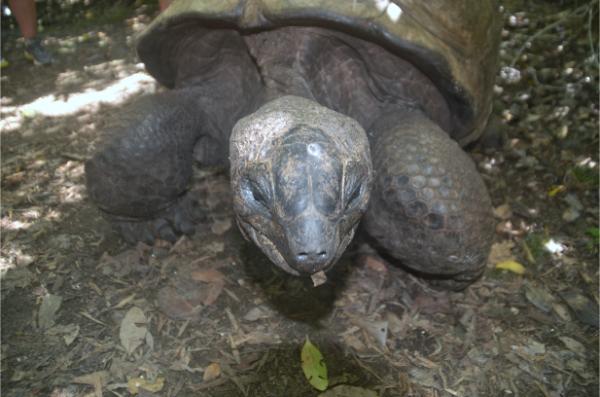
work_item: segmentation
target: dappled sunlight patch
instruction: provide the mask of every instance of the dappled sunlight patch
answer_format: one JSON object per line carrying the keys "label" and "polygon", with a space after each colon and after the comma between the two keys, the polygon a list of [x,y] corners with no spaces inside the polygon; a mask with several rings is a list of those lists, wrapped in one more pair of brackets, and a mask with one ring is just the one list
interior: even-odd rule
{"label": "dappled sunlight patch", "polygon": [[36,220],[40,218],[42,209],[39,207],[33,207],[23,211],[22,215],[25,219],[32,220]]}
{"label": "dappled sunlight patch", "polygon": [[63,204],[67,203],[70,204],[82,201],[85,193],[85,187],[83,183],[78,183],[82,181],[84,174],[84,166],[82,162],[69,160],[56,168],[55,175],[56,179],[52,182],[52,186],[56,187],[59,203]]}
{"label": "dappled sunlight patch", "polygon": [[81,162],[69,160],[63,164],[56,168],[56,175],[60,177],[73,178],[78,178],[84,176],[84,166]]}
{"label": "dappled sunlight patch", "polygon": [[85,188],[83,184],[77,184],[79,185],[64,186],[60,186],[58,194],[60,203],[70,203],[68,204],[76,203],[82,201],[84,194]]}
{"label": "dappled sunlight patch", "polygon": [[488,157],[490,158],[486,158],[480,163],[481,168],[487,172],[491,172],[498,168],[498,161],[497,159],[493,157]]}
{"label": "dappled sunlight patch", "polygon": [[13,231],[26,230],[31,227],[32,223],[27,221],[10,219],[9,217],[2,217],[0,220],[0,227],[5,231]]}
{"label": "dappled sunlight patch", "polygon": [[[42,96],[29,103],[13,106],[4,103],[0,110],[0,129],[3,133],[17,130],[23,126],[25,120],[34,119],[40,116],[49,117],[61,117],[74,115],[83,112],[96,112],[101,105],[107,105],[118,106],[138,94],[155,92],[157,84],[153,78],[143,71],[143,65],[128,65],[122,60],[117,60],[85,67],[83,72],[69,71],[60,74],[55,83],[58,89],[58,93]],[[67,94],[60,93],[60,90],[69,90],[85,81],[89,81],[79,91]],[[90,75],[94,76],[90,83]]]}
{"label": "dappled sunlight patch", "polygon": [[374,4],[378,11],[385,13],[389,19],[393,22],[398,22],[403,12],[399,5],[395,3],[388,0],[374,0]]}
{"label": "dappled sunlight patch", "polygon": [[35,257],[22,250],[19,246],[9,246],[7,247],[3,247],[2,254],[0,257],[0,276],[3,278],[6,274],[8,270],[17,268],[18,267],[25,267],[31,264],[35,261]]}
{"label": "dappled sunlight patch", "polygon": [[45,116],[51,117],[72,115],[85,110],[90,111],[96,111],[101,104],[116,105],[121,104],[127,100],[133,95],[146,91],[153,88],[155,84],[153,79],[145,73],[139,72],[121,79],[101,90],[87,89],[83,92],[73,94],[66,97],[57,96],[53,94],[39,98],[33,102],[22,107],[22,110]]}
{"label": "dappled sunlight patch", "polygon": [[[48,224],[48,222],[57,222],[62,220],[63,216],[63,212],[53,209],[45,210],[41,207],[31,207],[21,211],[10,211],[0,218],[0,228],[5,235],[27,231],[27,233],[34,234],[40,230],[40,224]],[[79,185],[75,188],[65,188],[64,192],[61,191],[61,199],[64,194],[64,202],[75,202],[81,199],[83,186]]]}
{"label": "dappled sunlight patch", "polygon": [[560,256],[561,256],[566,249],[566,246],[560,242],[555,240],[551,238],[544,244],[544,248],[549,252],[555,255]]}
{"label": "dappled sunlight patch", "polygon": [[592,169],[597,168],[598,164],[598,162],[593,160],[591,157],[585,157],[585,158],[581,160],[576,164],[580,167],[584,167]]}
{"label": "dappled sunlight patch", "polygon": [[45,215],[43,219],[47,221],[60,221],[62,218],[62,212],[61,212],[54,210],[49,210]]}

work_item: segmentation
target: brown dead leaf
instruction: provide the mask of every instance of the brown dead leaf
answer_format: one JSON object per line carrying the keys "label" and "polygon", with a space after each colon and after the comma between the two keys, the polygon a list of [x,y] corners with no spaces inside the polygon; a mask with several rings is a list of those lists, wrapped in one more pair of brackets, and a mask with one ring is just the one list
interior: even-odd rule
{"label": "brown dead leaf", "polygon": [[312,282],[314,287],[317,287],[323,284],[327,281],[327,277],[324,271],[320,271],[316,273],[311,275]]}
{"label": "brown dead leaf", "polygon": [[505,203],[493,209],[493,213],[495,217],[499,219],[504,220],[511,218],[512,214],[511,206],[507,203]]}
{"label": "brown dead leaf", "polygon": [[131,394],[135,394],[139,393],[141,389],[151,392],[158,392],[162,390],[164,386],[165,379],[162,377],[157,377],[154,381],[150,381],[143,378],[132,378],[128,380],[128,390]]}
{"label": "brown dead leaf", "polygon": [[204,269],[200,270],[196,270],[191,272],[191,276],[193,280],[208,283],[223,282],[225,277],[221,272],[215,269]]}
{"label": "brown dead leaf", "polygon": [[259,306],[251,309],[245,314],[243,318],[245,321],[249,321],[251,322],[256,321],[260,319],[263,319],[268,318],[273,316],[273,313],[268,307],[264,306]]}
{"label": "brown dead leaf", "polygon": [[61,306],[62,302],[62,297],[57,295],[48,294],[43,297],[41,305],[38,312],[38,326],[45,330],[50,328],[54,325],[56,318],[57,312]]}
{"label": "brown dead leaf", "polygon": [[586,355],[587,350],[582,343],[572,338],[566,336],[562,336],[558,338],[558,339],[565,344],[566,347],[570,350],[582,357],[585,357]]}
{"label": "brown dead leaf", "polygon": [[495,243],[492,245],[490,254],[488,258],[488,263],[494,265],[497,263],[508,260],[516,260],[512,253],[512,249],[516,244],[510,240],[506,240],[498,243]]}
{"label": "brown dead leaf", "polygon": [[385,261],[377,257],[369,255],[365,255],[361,258],[361,262],[365,265],[364,266],[371,270],[373,270],[380,273],[387,273],[388,270]]}
{"label": "brown dead leaf", "polygon": [[377,397],[378,395],[376,391],[354,386],[346,385],[338,385],[327,391],[323,393],[319,394],[319,397]]}
{"label": "brown dead leaf", "polygon": [[205,296],[199,289],[193,290],[186,294],[182,294],[179,290],[170,286],[167,286],[158,291],[158,305],[161,311],[168,316],[175,319],[183,319],[198,318],[203,308],[202,304]]}
{"label": "brown dead leaf", "polygon": [[414,300],[414,304],[416,308],[418,308],[421,313],[431,314],[438,313],[452,313],[452,309],[448,295],[443,293],[439,296],[434,296],[430,294],[423,294],[418,295]]}
{"label": "brown dead leaf", "polygon": [[101,257],[97,266],[105,275],[113,275],[119,277],[123,277],[135,271],[138,266],[146,264],[151,251],[152,247],[142,243],[138,243],[135,248],[128,249],[114,256],[112,256],[105,252]]}
{"label": "brown dead leaf", "polygon": [[146,325],[148,321],[143,311],[140,308],[133,306],[126,314],[121,323],[119,333],[121,344],[127,353],[130,354],[138,347],[143,344],[146,339],[146,335],[148,332]]}
{"label": "brown dead leaf", "polygon": [[203,302],[204,305],[212,305],[217,299],[220,295],[223,290],[224,285],[224,281],[217,281],[219,282],[214,282],[209,284],[207,292]]}
{"label": "brown dead leaf", "polygon": [[123,299],[114,306],[113,309],[119,309],[125,306],[131,302],[135,299],[136,295],[135,293],[134,293]]}
{"label": "brown dead leaf", "polygon": [[191,242],[187,236],[183,235],[183,236],[179,238],[176,242],[171,248],[169,252],[169,254],[178,253],[185,253],[190,251],[194,247],[193,242]]}
{"label": "brown dead leaf", "polygon": [[348,334],[343,336],[344,343],[348,346],[352,347],[356,352],[362,352],[366,351],[367,347],[366,346],[356,335],[352,334]]}
{"label": "brown dead leaf", "polygon": [[106,371],[99,371],[77,377],[72,380],[72,383],[82,384],[89,385],[94,387],[94,393],[96,397],[102,397],[102,388],[107,384],[109,377],[109,373]]}
{"label": "brown dead leaf", "polygon": [[3,181],[4,187],[9,188],[15,187],[24,181],[26,175],[24,171],[20,171],[9,175],[5,176]]}
{"label": "brown dead leaf", "polygon": [[221,220],[217,220],[212,224],[211,229],[212,232],[217,235],[222,235],[228,231],[231,227],[232,225],[231,220],[230,218],[226,218]]}
{"label": "brown dead leaf", "polygon": [[252,345],[267,344],[271,345],[273,344],[280,343],[280,338],[278,334],[273,334],[257,331],[253,331],[246,334],[241,334],[235,335],[230,337],[230,343],[232,348],[236,348],[242,345],[247,343]]}
{"label": "brown dead leaf", "polygon": [[206,382],[213,380],[219,377],[221,373],[221,368],[219,364],[217,363],[210,363],[206,368],[203,374],[203,381]]}

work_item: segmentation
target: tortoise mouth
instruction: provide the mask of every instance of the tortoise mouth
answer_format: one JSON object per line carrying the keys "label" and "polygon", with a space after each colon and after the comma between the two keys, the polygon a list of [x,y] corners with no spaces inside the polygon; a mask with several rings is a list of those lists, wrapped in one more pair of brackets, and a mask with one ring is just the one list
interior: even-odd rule
{"label": "tortoise mouth", "polygon": [[277,266],[288,273],[296,276],[300,276],[300,272],[291,267],[277,248],[274,242],[250,223],[238,218],[238,224],[243,233],[256,244],[267,257]]}
{"label": "tortoise mouth", "polygon": [[238,217],[237,222],[240,229],[245,238],[254,242],[269,259],[277,266],[286,272],[295,276],[307,275],[311,275],[321,271],[327,272],[333,268],[353,238],[358,224],[358,220],[352,224],[348,230],[341,237],[339,234],[339,224],[336,228],[336,236],[330,245],[331,251],[330,255],[327,255],[327,259],[322,261],[316,260],[306,262],[301,259],[294,260],[295,256],[288,253],[287,255],[281,252],[291,251],[288,249],[280,249],[274,241],[250,222],[244,220]]}

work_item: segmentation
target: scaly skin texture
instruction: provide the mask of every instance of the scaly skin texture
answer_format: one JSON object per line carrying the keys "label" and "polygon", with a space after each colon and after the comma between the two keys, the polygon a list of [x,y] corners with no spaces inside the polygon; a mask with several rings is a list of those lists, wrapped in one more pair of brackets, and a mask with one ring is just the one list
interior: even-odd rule
{"label": "scaly skin texture", "polygon": [[372,148],[376,178],[368,211],[364,220],[365,229],[385,252],[397,259],[403,264],[435,280],[439,285],[454,289],[461,289],[480,276],[485,266],[493,235],[493,221],[491,211],[491,202],[485,186],[471,159],[446,133],[417,110],[399,109],[384,115],[371,129]]}
{"label": "scaly skin texture", "polygon": [[[181,38],[171,51],[175,90],[142,100],[125,110],[126,120],[112,129],[115,137],[86,164],[87,185],[92,198],[129,240],[160,238],[174,240],[178,234],[189,232],[195,215],[185,191],[191,174],[193,147],[205,163],[213,164],[227,159],[229,137],[235,123],[241,119],[233,141],[255,143],[232,150],[232,184],[236,215],[242,230],[278,265],[290,273],[313,273],[330,267],[348,243],[369,197],[371,166],[368,154],[359,162],[352,162],[352,152],[343,148],[343,140],[333,139],[332,131],[343,137],[345,126],[355,125],[366,131],[373,155],[376,178],[364,225],[380,249],[421,274],[436,278],[444,287],[461,288],[481,274],[488,253],[492,234],[489,196],[471,160],[450,136],[454,130],[450,108],[429,78],[405,60],[372,43],[338,32],[312,27],[290,27],[245,35],[230,29],[205,29],[185,24],[179,33]],[[270,126],[267,115],[256,111],[263,104],[276,110],[292,109],[291,123],[276,121],[273,128],[282,128],[267,138],[259,128]],[[366,140],[350,134],[345,137],[352,143],[363,139],[362,154],[369,152]],[[357,191],[358,208],[349,204]],[[256,175],[269,176],[264,182]],[[252,154],[258,146],[260,155]]]}
{"label": "scaly skin texture", "polygon": [[311,273],[329,269],[341,255],[351,240],[360,219],[367,207],[372,178],[372,170],[368,140],[362,127],[353,119],[304,98],[293,96],[284,96],[268,103],[252,114],[242,119],[235,125],[230,143],[231,181],[235,213],[238,224],[246,236],[257,244],[273,263],[291,274]]}
{"label": "scaly skin texture", "polygon": [[174,241],[181,233],[192,234],[194,220],[198,217],[187,195],[188,184],[192,173],[194,146],[200,142],[196,152],[205,164],[227,164],[228,140],[231,130],[238,119],[255,110],[263,90],[258,73],[242,39],[236,31],[205,31],[195,30],[181,46],[181,74],[182,79],[198,63],[194,57],[205,53],[208,60],[195,70],[204,77],[193,85],[191,81],[174,90],[142,98],[117,112],[106,129],[107,141],[85,164],[87,189],[90,197],[128,241],[144,241],[150,243],[159,238]]}

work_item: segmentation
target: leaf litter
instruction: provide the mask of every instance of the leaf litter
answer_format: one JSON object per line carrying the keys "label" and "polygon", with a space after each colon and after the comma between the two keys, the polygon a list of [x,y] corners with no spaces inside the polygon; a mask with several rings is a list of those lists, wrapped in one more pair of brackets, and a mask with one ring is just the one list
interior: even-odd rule
{"label": "leaf litter", "polygon": [[[56,66],[34,69],[19,60],[22,43],[15,38],[2,43],[14,67],[2,72],[3,129],[2,290],[2,390],[7,395],[128,395],[129,383],[149,386],[136,389],[139,395],[191,396],[200,393],[223,396],[317,395],[303,377],[298,352],[308,334],[328,361],[329,394],[398,396],[597,395],[598,385],[598,210],[598,67],[590,48],[597,48],[597,38],[588,38],[589,24],[597,24],[597,3],[501,1],[504,24],[501,67],[496,81],[494,111],[507,138],[501,148],[477,148],[471,153],[488,186],[494,204],[497,235],[484,277],[464,292],[441,292],[355,243],[318,289],[310,281],[283,276],[254,248],[244,243],[235,229],[225,169],[196,169],[192,188],[201,210],[195,235],[172,244],[125,246],[83,195],[83,163],[101,139],[99,131],[115,109],[106,103],[73,116],[49,117],[19,108],[43,93],[56,92],[66,96],[92,86],[98,87],[141,70],[130,48],[131,36],[151,20],[152,9],[137,2],[124,23],[47,30],[49,49],[74,48],[61,54]],[[524,274],[495,270],[501,261],[514,261],[528,269]],[[57,12],[56,19],[77,10]]]}

